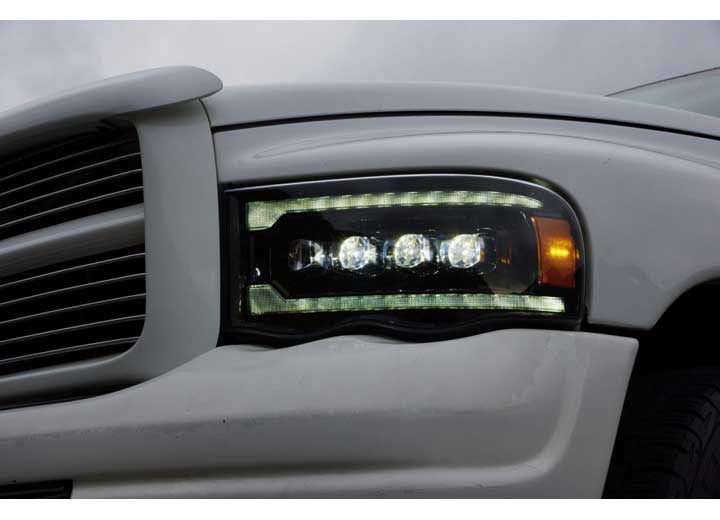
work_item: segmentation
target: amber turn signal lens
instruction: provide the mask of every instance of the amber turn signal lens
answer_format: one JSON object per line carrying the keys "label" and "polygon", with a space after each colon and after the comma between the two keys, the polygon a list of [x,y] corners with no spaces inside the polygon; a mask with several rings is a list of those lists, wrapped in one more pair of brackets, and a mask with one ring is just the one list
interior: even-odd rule
{"label": "amber turn signal lens", "polygon": [[531,217],[536,232],[538,248],[538,284],[566,288],[575,288],[578,257],[578,251],[571,234],[570,224],[566,220],[542,217]]}

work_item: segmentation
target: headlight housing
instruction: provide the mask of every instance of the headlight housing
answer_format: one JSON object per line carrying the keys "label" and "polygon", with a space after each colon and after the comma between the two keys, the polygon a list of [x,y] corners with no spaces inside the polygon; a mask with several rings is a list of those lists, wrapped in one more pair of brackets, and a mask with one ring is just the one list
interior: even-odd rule
{"label": "headlight housing", "polygon": [[234,334],[270,342],[293,343],[338,333],[379,332],[426,340],[466,334],[493,327],[534,325],[573,326],[579,322],[583,301],[584,279],[584,247],[578,219],[567,201],[547,188],[527,182],[479,175],[429,174],[318,181],[238,189],[227,191],[228,253],[226,272],[227,330]]}

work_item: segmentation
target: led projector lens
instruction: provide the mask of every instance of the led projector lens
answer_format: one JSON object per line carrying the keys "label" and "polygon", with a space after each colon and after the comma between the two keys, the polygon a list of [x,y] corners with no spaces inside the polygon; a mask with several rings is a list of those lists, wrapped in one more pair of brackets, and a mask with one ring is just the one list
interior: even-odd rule
{"label": "led projector lens", "polygon": [[395,241],[393,248],[393,261],[398,267],[411,268],[417,267],[424,262],[432,262],[434,254],[430,241],[422,235],[418,234],[404,234]]}
{"label": "led projector lens", "polygon": [[445,242],[444,247],[445,252],[444,255],[449,265],[455,268],[470,268],[480,263],[484,256],[484,245],[485,239],[476,234],[460,234]]}
{"label": "led projector lens", "polygon": [[343,240],[338,250],[337,258],[342,268],[351,271],[359,271],[375,263],[377,256],[377,249],[371,242],[370,238],[361,236],[352,236]]}
{"label": "led projector lens", "polygon": [[337,180],[231,190],[228,194],[229,219],[228,321],[231,331],[271,341],[297,342],[325,335],[353,331],[375,331],[426,339],[539,320],[571,325],[579,322],[583,296],[584,250],[579,224],[572,208],[558,195],[545,187],[525,182],[480,175],[433,174]]}

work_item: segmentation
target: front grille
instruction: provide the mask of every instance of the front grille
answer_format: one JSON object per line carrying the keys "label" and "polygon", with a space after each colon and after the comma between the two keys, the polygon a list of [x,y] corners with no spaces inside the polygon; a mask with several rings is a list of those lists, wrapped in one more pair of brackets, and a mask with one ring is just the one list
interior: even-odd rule
{"label": "front grille", "polygon": [[141,161],[138,138],[135,131],[122,131],[111,129],[101,129],[94,132],[30,151],[0,162],[0,240],[69,220],[143,202]]}
{"label": "front grille", "polygon": [[129,349],[137,340],[142,330],[145,314],[145,261],[144,245],[86,257],[25,272],[0,279],[0,375],[59,363],[115,354]]}

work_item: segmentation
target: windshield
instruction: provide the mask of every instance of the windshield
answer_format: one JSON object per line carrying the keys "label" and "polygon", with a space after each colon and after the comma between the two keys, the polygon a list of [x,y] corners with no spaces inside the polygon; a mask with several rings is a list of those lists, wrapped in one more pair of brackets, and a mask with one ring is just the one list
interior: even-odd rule
{"label": "windshield", "polygon": [[634,88],[616,93],[611,96],[652,104],[661,105],[717,117],[720,117],[720,68],[713,69],[674,78]]}

